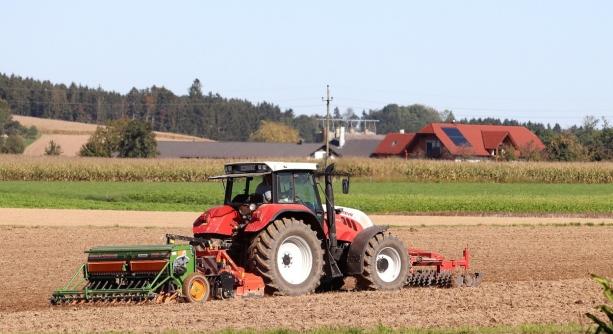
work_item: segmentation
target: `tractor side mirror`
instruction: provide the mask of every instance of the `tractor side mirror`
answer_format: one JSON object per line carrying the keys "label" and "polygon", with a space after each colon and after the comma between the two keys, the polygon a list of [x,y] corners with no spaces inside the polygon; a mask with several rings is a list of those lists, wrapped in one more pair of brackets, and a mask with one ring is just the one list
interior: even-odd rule
{"label": "tractor side mirror", "polygon": [[343,194],[347,194],[349,193],[349,189],[350,183],[348,176],[347,178],[342,179],[342,190]]}

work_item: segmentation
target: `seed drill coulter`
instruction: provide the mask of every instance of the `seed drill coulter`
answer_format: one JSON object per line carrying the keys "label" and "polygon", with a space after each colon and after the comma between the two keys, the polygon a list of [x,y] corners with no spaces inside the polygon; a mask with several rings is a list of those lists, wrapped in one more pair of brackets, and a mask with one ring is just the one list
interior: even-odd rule
{"label": "seed drill coulter", "polygon": [[[342,176],[343,193],[349,192],[349,176],[334,172],[334,163],[319,174],[314,163],[259,162],[225,164],[225,174],[210,178],[224,182],[225,196],[223,205],[209,209],[193,222],[193,236],[166,235],[167,243],[162,245],[94,247],[87,251],[87,259],[65,286],[55,291],[50,299],[52,304],[95,302],[105,303],[179,300],[193,302],[249,296],[278,295],[299,295],[320,291],[336,290],[342,286],[346,277],[353,276],[359,289],[378,290],[393,290],[408,286],[429,286],[450,287],[479,285],[482,274],[469,272],[470,256],[468,249],[464,249],[462,259],[448,260],[438,253],[406,247],[404,243],[387,231],[387,226],[375,226],[369,217],[357,209],[335,206],[332,181],[335,176]],[[317,180],[323,176],[323,189]]]}

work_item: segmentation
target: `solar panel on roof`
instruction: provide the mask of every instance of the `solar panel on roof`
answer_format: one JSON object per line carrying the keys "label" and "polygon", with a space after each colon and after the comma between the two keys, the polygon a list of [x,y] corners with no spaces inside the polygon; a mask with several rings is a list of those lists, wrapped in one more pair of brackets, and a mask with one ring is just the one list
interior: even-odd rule
{"label": "solar panel on roof", "polygon": [[470,144],[462,134],[457,128],[449,127],[443,127],[442,129],[445,133],[453,142],[456,146],[471,146]]}

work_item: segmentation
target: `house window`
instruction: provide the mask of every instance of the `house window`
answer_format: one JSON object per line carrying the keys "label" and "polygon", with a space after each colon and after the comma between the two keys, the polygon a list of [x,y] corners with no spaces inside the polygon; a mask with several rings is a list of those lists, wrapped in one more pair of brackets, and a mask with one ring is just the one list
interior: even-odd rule
{"label": "house window", "polygon": [[435,158],[440,157],[441,153],[441,142],[438,140],[427,140],[426,143],[426,156],[431,158]]}

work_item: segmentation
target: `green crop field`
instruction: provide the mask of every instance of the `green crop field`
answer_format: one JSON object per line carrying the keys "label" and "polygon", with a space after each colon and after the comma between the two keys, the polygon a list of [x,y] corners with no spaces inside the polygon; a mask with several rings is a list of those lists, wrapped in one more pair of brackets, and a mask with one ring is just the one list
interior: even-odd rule
{"label": "green crop field", "polygon": [[[384,213],[497,214],[569,214],[613,216],[613,184],[550,184],[518,183],[508,184],[486,183],[420,183],[398,182],[371,182],[354,180],[351,185],[350,195],[341,194],[339,188],[336,192],[336,204],[362,209],[369,213]],[[223,184],[216,182],[193,183],[105,182],[53,182],[31,181],[0,182],[0,207],[102,209],[176,211],[199,211],[221,203],[223,196]]]}

